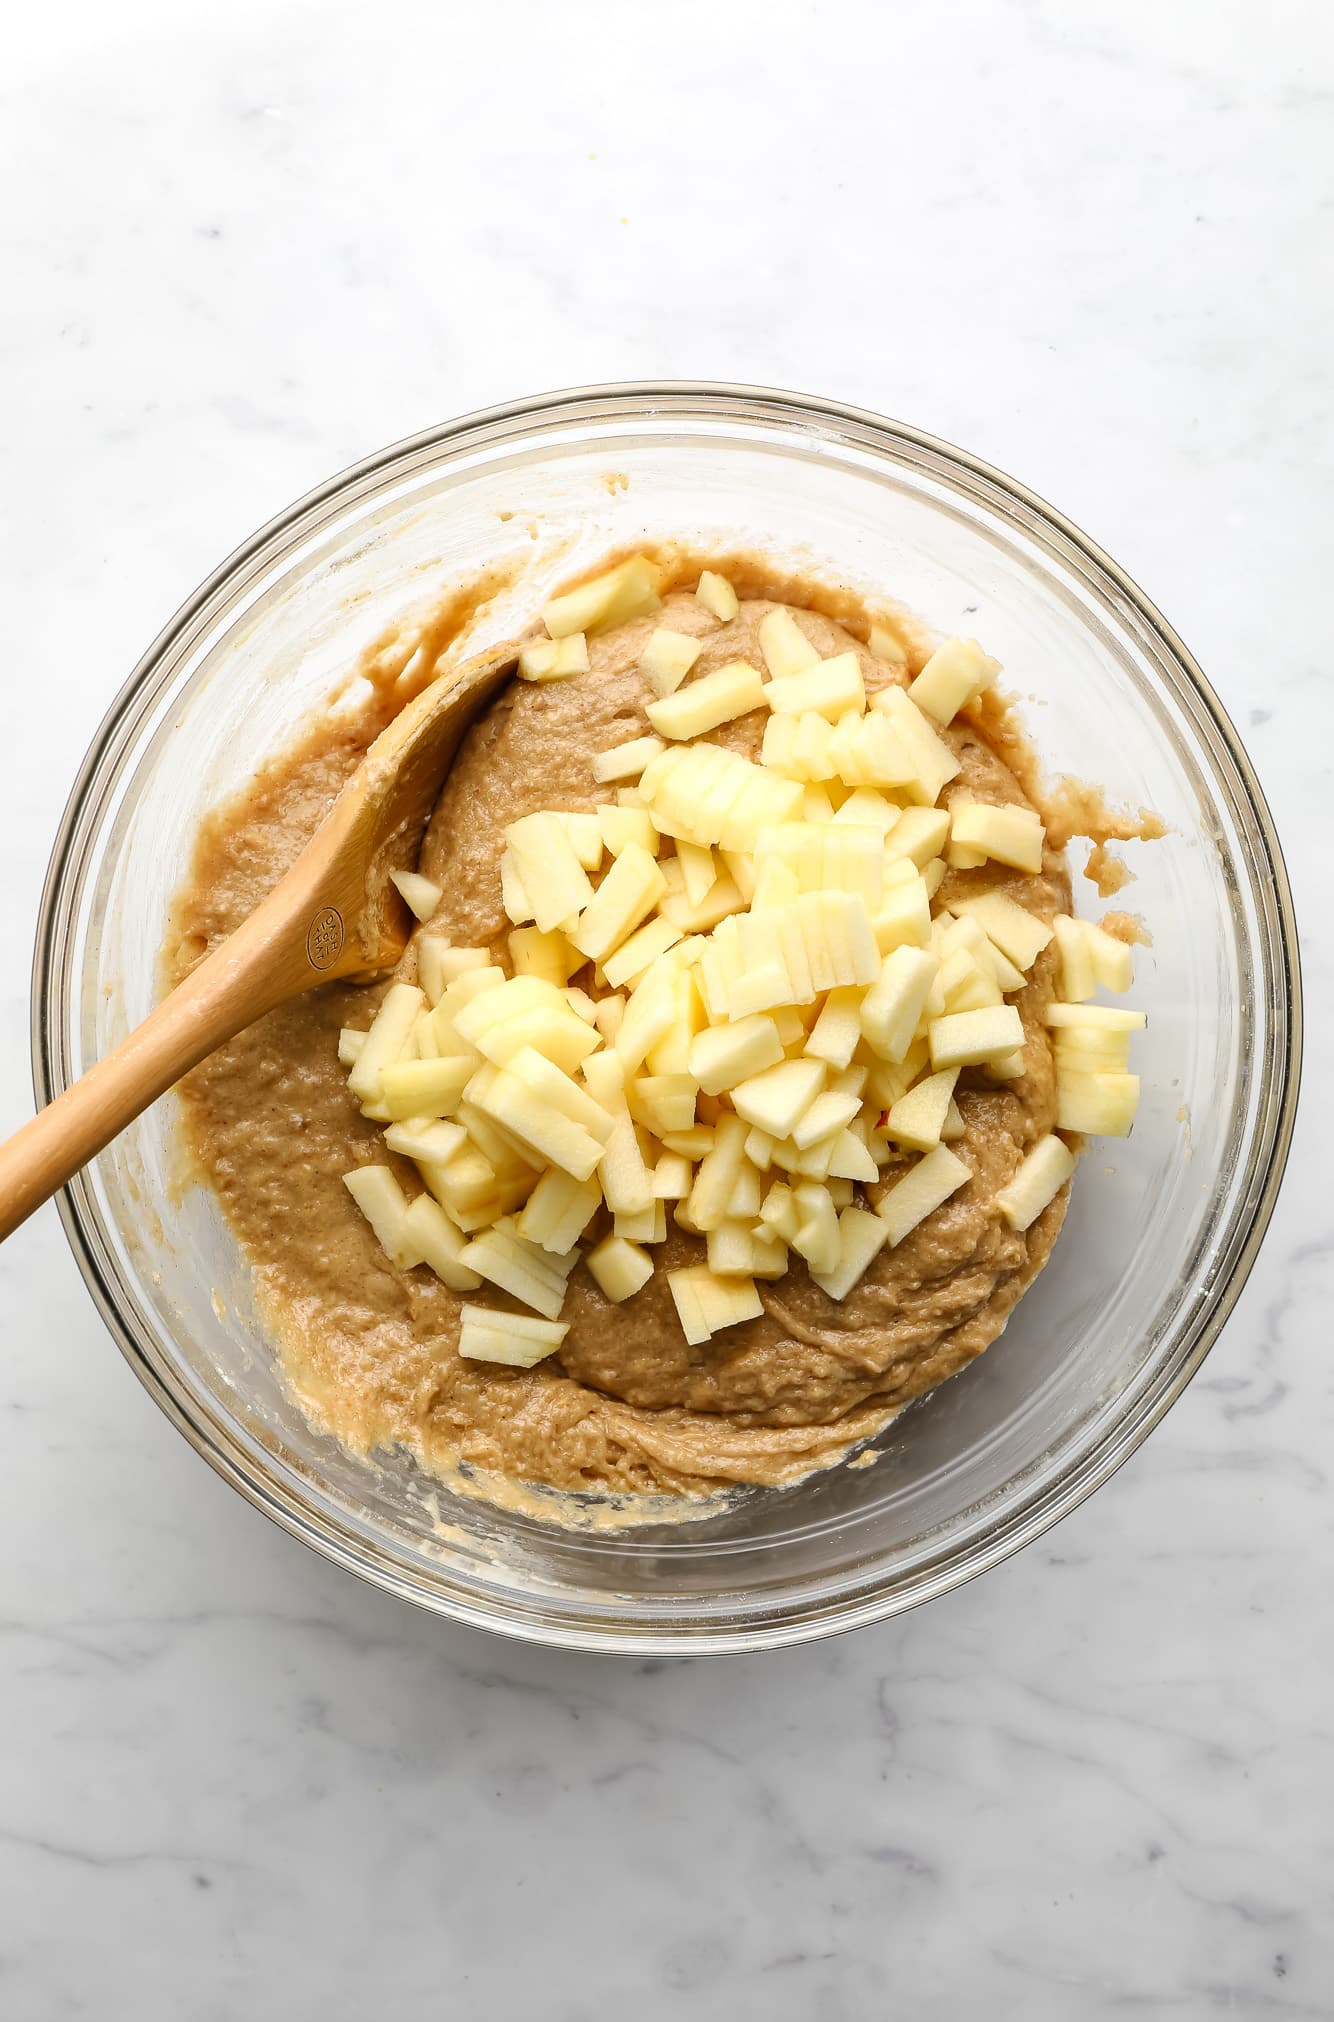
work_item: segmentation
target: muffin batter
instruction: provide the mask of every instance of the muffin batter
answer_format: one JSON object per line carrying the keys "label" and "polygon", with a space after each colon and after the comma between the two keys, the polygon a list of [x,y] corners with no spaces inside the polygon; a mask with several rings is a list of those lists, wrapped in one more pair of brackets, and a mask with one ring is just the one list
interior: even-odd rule
{"label": "muffin batter", "polygon": [[[692,1348],[683,1340],[665,1272],[704,1259],[704,1242],[673,1226],[647,1285],[623,1306],[608,1304],[582,1264],[573,1273],[563,1315],[570,1328],[560,1353],[527,1372],[457,1356],[461,1304],[507,1303],[494,1289],[456,1294],[424,1267],[404,1272],[387,1259],[340,1177],[364,1158],[386,1159],[380,1128],[362,1117],[335,1055],[340,1026],[366,1026],[385,986],[332,985],[277,1010],[210,1058],[182,1089],[186,1138],[254,1269],[261,1306],[294,1393],[313,1420],[357,1451],[401,1445],[441,1475],[465,1468],[515,1481],[599,1494],[704,1493],[730,1483],[780,1484],[831,1462],[991,1344],[1051,1250],[1066,1208],[1064,1188],[1024,1234],[1007,1226],[994,1197],[1055,1119],[1055,1087],[1043,1012],[1054,996],[1054,951],[1041,953],[1017,1003],[1026,1034],[1026,1074],[999,1087],[967,1069],[956,1092],[973,1179],[893,1249],[885,1248],[842,1305],[815,1287],[795,1251],[786,1277],[758,1285],[765,1314]],[[430,930],[504,960],[510,922],[502,909],[499,870],[504,826],[538,807],[590,808],[615,795],[592,781],[593,754],[646,732],[650,692],[636,667],[649,632],[662,623],[705,639],[696,674],[741,657],[762,666],[757,627],[773,601],[748,595],[735,620],[720,627],[687,591],[673,592],[662,611],[589,640],[590,672],[539,687],[514,680],[474,726],[458,753],[426,838],[420,867],[445,893]],[[377,696],[359,713],[317,723],[201,828],[188,886],[177,903],[167,961],[174,980],[242,921],[298,854],[383,721]],[[949,873],[940,898],[999,888],[1048,921],[1071,904],[1064,853],[1049,848],[1039,877],[987,865]],[[966,713],[944,732],[963,768],[943,796],[1030,804],[1014,773]],[[924,654],[896,673],[837,620],[802,608],[802,625],[823,657],[856,650],[868,692],[912,673]],[[712,738],[757,758],[764,724],[760,713],[727,725]],[[872,1204],[912,1163],[905,1156],[857,1196]],[[410,947],[399,974],[411,980],[416,962]]]}

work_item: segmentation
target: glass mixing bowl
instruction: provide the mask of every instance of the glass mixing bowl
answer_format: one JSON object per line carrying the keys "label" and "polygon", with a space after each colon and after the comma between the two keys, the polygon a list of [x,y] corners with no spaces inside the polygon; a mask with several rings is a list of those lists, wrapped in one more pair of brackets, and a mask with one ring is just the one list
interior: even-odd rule
{"label": "glass mixing bowl", "polygon": [[1130,848],[1139,880],[1125,899],[1152,927],[1133,997],[1151,1016],[1136,1059],[1145,1092],[1133,1135],[1085,1157],[1054,1257],[989,1353],[885,1429],[874,1466],[830,1470],[786,1491],[747,1491],[705,1521],[624,1532],[571,1532],[451,1494],[396,1453],[361,1462],[312,1429],[285,1393],[251,1305],[245,1269],[209,1191],[176,1185],[171,1101],[160,1103],[67,1189],[60,1210],[81,1271],[132,1368],[191,1442],[242,1493],[303,1541],[389,1591],[472,1624],[558,1645],[630,1652],[772,1647],[885,1617],[957,1585],[1043,1532],[1111,1474],[1178,1396],[1213,1342],[1251,1266],[1274,1203],[1291,1131],[1301,1048],[1297,946],[1289,889],[1272,820],[1235,731],[1182,642],[1129,580],[1079,531],[1012,480],[914,429],[820,401],[741,387],[626,386],[536,398],[440,427],[371,458],[293,507],[232,556],[173,619],[118,697],[83,764],[57,839],[41,912],[32,1001],[38,1098],[48,1101],[152,1007],[166,912],[202,812],[231,790],[328,694],[366,640],[424,595],[505,556],[530,565],[519,605],[531,611],[548,584],[608,550],[651,538],[757,545],[907,603],[938,629],[976,634],[1005,665],[1049,768],[1101,783],[1112,802],[1154,808],[1170,825],[1167,840]]}

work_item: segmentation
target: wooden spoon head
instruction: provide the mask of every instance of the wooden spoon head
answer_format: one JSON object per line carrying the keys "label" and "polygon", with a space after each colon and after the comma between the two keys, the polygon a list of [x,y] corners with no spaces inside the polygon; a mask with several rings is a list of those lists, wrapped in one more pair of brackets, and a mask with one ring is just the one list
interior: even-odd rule
{"label": "wooden spoon head", "polygon": [[307,854],[313,861],[306,954],[318,980],[383,972],[399,960],[415,922],[389,875],[394,870],[415,869],[425,830],[457,747],[476,715],[514,672],[518,649],[506,644],[462,663],[441,676],[405,706],[378,737],[336,801]]}

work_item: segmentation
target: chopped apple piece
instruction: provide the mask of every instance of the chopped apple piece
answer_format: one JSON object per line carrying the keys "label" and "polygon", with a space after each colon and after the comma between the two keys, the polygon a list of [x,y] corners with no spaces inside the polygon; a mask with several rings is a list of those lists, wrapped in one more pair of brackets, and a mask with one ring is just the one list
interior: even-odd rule
{"label": "chopped apple piece", "polygon": [[589,959],[600,963],[625,940],[651,911],[666,890],[665,878],[655,859],[636,843],[627,844],[582,912],[570,938],[574,946]]}
{"label": "chopped apple piece", "polygon": [[963,1116],[956,1101],[951,1100],[945,1121],[941,1128],[940,1136],[942,1142],[954,1142],[966,1136],[966,1127]]}
{"label": "chopped apple piece", "polygon": [[654,1198],[661,1201],[686,1199],[691,1189],[693,1178],[691,1161],[678,1153],[664,1151],[653,1170],[652,1183]]}
{"label": "chopped apple piece", "polygon": [[904,812],[873,788],[857,787],[852,790],[831,818],[835,826],[848,825],[875,829],[884,841],[901,820]]}
{"label": "chopped apple piece", "polygon": [[800,673],[819,662],[821,656],[804,634],[792,614],[782,607],[777,607],[766,614],[759,627],[759,640],[768,671],[775,680]]}
{"label": "chopped apple piece", "polygon": [[954,1066],[978,1064],[1001,1057],[1023,1046],[1023,1025],[1018,1011],[1013,1005],[999,1004],[975,1010],[949,1014],[931,1020],[928,1034],[933,1072]]}
{"label": "chopped apple piece", "polygon": [[659,854],[660,836],[646,808],[609,804],[598,807],[594,818],[598,824],[604,846],[610,855],[619,856],[628,844],[634,842],[655,858]]}
{"label": "chopped apple piece", "polygon": [[676,946],[682,938],[681,929],[664,917],[657,915],[622,943],[613,955],[606,958],[602,966],[607,983],[617,989],[626,984],[634,984],[658,958]]}
{"label": "chopped apple piece", "polygon": [[910,757],[911,775],[907,789],[910,797],[919,805],[934,806],[945,784],[959,774],[961,764],[948,745],[941,740],[932,724],[904,690],[894,684],[878,691],[871,699],[871,708],[887,717]]}
{"label": "chopped apple piece", "polygon": [[927,1154],[881,1198],[876,1211],[888,1225],[891,1246],[896,1246],[914,1229],[972,1177],[971,1168],[942,1144]]}
{"label": "chopped apple piece", "polygon": [[951,638],[936,649],[907,690],[911,700],[941,726],[950,723],[958,711],[990,685],[1001,670],[999,663],[986,655],[976,641]]}
{"label": "chopped apple piece", "polygon": [[443,895],[442,887],[419,873],[405,870],[396,870],[389,873],[390,881],[397,889],[416,918],[423,923],[429,921],[437,910]]}
{"label": "chopped apple piece", "polygon": [[695,1078],[688,1074],[668,1074],[637,1077],[627,1083],[626,1096],[632,1116],[656,1136],[661,1137],[693,1128],[698,1088]]}
{"label": "chopped apple piece", "polygon": [[813,1276],[817,1273],[829,1274],[836,1269],[840,1256],[838,1219],[832,1199],[824,1185],[814,1181],[804,1181],[794,1189],[794,1200],[800,1224],[791,1244],[807,1261]]}
{"label": "chopped apple piece", "polygon": [[901,667],[907,665],[907,653],[898,632],[888,620],[880,619],[872,622],[868,641],[869,649],[873,657],[886,664]]}
{"label": "chopped apple piece", "polygon": [[850,710],[860,713],[865,709],[866,699],[859,658],[854,650],[827,660],[820,660],[806,670],[772,678],[764,693],[770,709],[779,714],[798,715],[810,712],[835,723]]}
{"label": "chopped apple piece", "polygon": [[799,1150],[806,1150],[820,1140],[842,1131],[858,1113],[860,1100],[859,1096],[827,1090],[820,1092],[788,1133]]}
{"label": "chopped apple piece", "polygon": [[827,1072],[824,1063],[818,1060],[794,1059],[784,1061],[750,1077],[733,1087],[732,1099],[738,1117],[778,1139],[789,1138],[796,1123],[821,1091]]}
{"label": "chopped apple piece", "polygon": [[507,845],[501,855],[500,870],[502,905],[506,915],[516,926],[533,922],[534,909],[525,887],[514,850]]}
{"label": "chopped apple piece", "polygon": [[1107,1032],[1127,1032],[1144,1028],[1147,1023],[1146,1013],[1132,1009],[1089,1004],[1071,1005],[1053,1002],[1044,1014],[1044,1021],[1049,1027],[1082,1030],[1099,1030]]}
{"label": "chopped apple piece", "polygon": [[735,590],[727,578],[716,572],[705,570],[702,574],[695,594],[698,602],[721,622],[726,623],[735,619],[739,610],[739,600]]}
{"label": "chopped apple piece", "polygon": [[925,950],[901,945],[883,959],[878,977],[864,997],[860,1007],[861,1029],[870,1048],[885,1061],[901,1062],[907,1054],[939,966],[934,956]]}
{"label": "chopped apple piece", "polygon": [[662,739],[652,735],[645,735],[597,754],[592,761],[593,778],[600,783],[608,783],[641,777],[646,766],[653,757],[664,749]]}
{"label": "chopped apple piece", "polygon": [[1058,1136],[1049,1134],[1037,1142],[1022,1161],[1010,1181],[996,1194],[996,1202],[1011,1227],[1020,1232],[1026,1231],[1049,1204],[1074,1171],[1076,1160],[1074,1155]]}
{"label": "chopped apple piece", "polygon": [[1140,1090],[1139,1077],[1133,1074],[1099,1073],[1077,1076],[1061,1070],[1057,1077],[1057,1124],[1060,1129],[1110,1137],[1125,1137],[1130,1131],[1138,1105]]}
{"label": "chopped apple piece", "polygon": [[918,1082],[890,1107],[885,1127],[887,1134],[899,1144],[925,1152],[932,1150],[939,1143],[952,1101],[960,1069],[956,1066],[935,1073]]}
{"label": "chopped apple piece", "polygon": [[525,1239],[549,1253],[562,1256],[569,1252],[584,1232],[602,1201],[601,1188],[596,1176],[580,1183],[558,1168],[547,1168],[528,1198],[518,1222],[518,1233]]}
{"label": "chopped apple piece", "polygon": [[827,1169],[829,1182],[840,1181],[870,1183],[878,1177],[879,1169],[876,1161],[863,1138],[850,1126],[837,1134],[833,1141]]}
{"label": "chopped apple piece", "polygon": [[668,954],[655,961],[636,986],[629,999],[614,1043],[617,1057],[627,1075],[635,1070],[674,1024],[680,1009],[679,987],[681,974]]}
{"label": "chopped apple piece", "polygon": [[462,1309],[458,1353],[464,1359],[488,1361],[524,1369],[532,1368],[559,1348],[568,1332],[568,1323],[545,1321],[466,1304]]}
{"label": "chopped apple piece", "polygon": [[765,706],[768,693],[757,669],[739,659],[698,678],[672,694],[647,705],[646,713],[656,732],[664,738],[680,741],[697,737]]}
{"label": "chopped apple piece", "polygon": [[565,1295],[567,1269],[537,1246],[519,1237],[512,1222],[501,1220],[479,1233],[465,1246],[459,1261],[553,1322],[558,1318]]}
{"label": "chopped apple piece", "polygon": [[853,985],[829,992],[805,1045],[804,1052],[833,1068],[842,1069],[848,1066],[862,1036],[860,1014],[861,990]]}
{"label": "chopped apple piece", "polygon": [[610,1047],[614,1044],[624,1017],[627,1000],[620,993],[598,999],[595,1009],[595,1021],[606,1045]]}
{"label": "chopped apple piece", "polygon": [[1041,819],[1032,809],[1011,805],[997,807],[978,802],[960,802],[957,798],[951,812],[951,838],[953,842],[1033,875],[1041,873],[1045,836]]}
{"label": "chopped apple piece", "polygon": [[779,1181],[770,1186],[760,1209],[758,1227],[769,1237],[790,1245],[794,1239],[801,1224],[801,1218],[792,1189],[786,1183]]}
{"label": "chopped apple piece", "polygon": [[569,592],[550,601],[543,609],[543,621],[552,639],[563,639],[579,632],[596,633],[659,609],[660,570],[644,556],[636,556]]}
{"label": "chopped apple piece", "polygon": [[405,1234],[420,1261],[428,1265],[444,1284],[455,1290],[475,1290],[482,1282],[481,1276],[460,1261],[465,1242],[464,1234],[439,1203],[428,1193],[422,1193],[409,1205],[404,1224]]}
{"label": "chopped apple piece", "polygon": [[733,1023],[706,1028],[695,1035],[690,1044],[689,1071],[705,1094],[716,1095],[783,1060],[783,1046],[773,1019],[759,1013]]}
{"label": "chopped apple piece", "polygon": [[1084,921],[1082,925],[1088,945],[1097,984],[1117,994],[1122,994],[1132,988],[1134,977],[1133,953],[1130,946],[1118,939],[1097,923]]}
{"label": "chopped apple piece", "polygon": [[543,812],[523,817],[508,826],[504,832],[537,926],[545,933],[560,926],[589,905],[593,890],[564,827],[556,814]]}
{"label": "chopped apple piece", "polygon": [[1060,996],[1067,1003],[1080,1003],[1092,997],[1096,988],[1096,982],[1091,951],[1080,921],[1063,915],[1054,919],[1053,924],[1060,960]]}
{"label": "chopped apple piece", "polygon": [[350,1069],[355,1065],[363,1049],[368,1036],[367,1032],[351,1028],[345,1027],[340,1030],[337,1055],[340,1065]]}
{"label": "chopped apple piece", "polygon": [[380,1097],[382,1071],[400,1059],[425,1001],[423,992],[413,985],[395,984],[390,986],[368,1031],[363,1045],[349,1075],[349,1090],[362,1101],[377,1101]]}
{"label": "chopped apple piece", "polygon": [[931,925],[930,903],[925,884],[919,875],[886,888],[872,919],[872,929],[878,951],[883,956],[902,946],[926,947],[930,941]]}
{"label": "chopped apple piece", "polygon": [[448,1163],[467,1141],[467,1132],[460,1124],[423,1117],[416,1117],[393,1123],[385,1130],[384,1139],[386,1149],[409,1159],[443,1165]]}
{"label": "chopped apple piece", "polygon": [[[701,1159],[688,1202],[689,1215],[695,1227],[703,1233],[727,1218],[730,1202],[745,1163],[746,1125],[740,1117],[729,1113],[721,1116],[715,1129],[712,1144]],[[674,1134],[674,1144],[679,1145],[682,1139]]]}
{"label": "chopped apple piece", "polygon": [[1053,931],[1049,924],[1005,894],[996,891],[953,901],[950,909],[956,916],[972,918],[1002,953],[1019,969],[1026,973],[1052,939]]}
{"label": "chopped apple piece", "polygon": [[633,1215],[648,1211],[653,1207],[652,1173],[643,1156],[635,1126],[629,1111],[627,1107],[617,1113],[600,1162],[599,1170],[604,1198],[615,1215]]}
{"label": "chopped apple piece", "polygon": [[603,853],[603,839],[597,810],[589,812],[566,810],[556,810],[555,818],[566,832],[578,861],[584,870],[591,872],[600,869]]}
{"label": "chopped apple piece", "polygon": [[587,672],[590,665],[585,634],[581,630],[561,637],[535,640],[520,652],[518,666],[519,677],[531,682],[542,683],[563,679],[578,673]]}
{"label": "chopped apple piece", "polygon": [[843,1301],[866,1271],[888,1239],[891,1232],[882,1216],[848,1205],[838,1217],[838,1258],[831,1270],[823,1271],[812,1268],[811,1274],[814,1281],[827,1295],[837,1301]]}
{"label": "chopped apple piece", "polygon": [[534,975],[558,988],[564,988],[571,974],[582,964],[582,957],[571,949],[565,936],[557,930],[544,933],[533,925],[513,929],[507,937],[510,960],[516,975]]}
{"label": "chopped apple piece", "polygon": [[1057,1065],[1078,1072],[1108,1071],[1113,1072],[1128,1072],[1131,1037],[1130,1033],[1097,1029],[1059,1029],[1055,1031],[1053,1055]]}
{"label": "chopped apple piece", "polygon": [[389,1117],[397,1121],[412,1118],[442,1118],[452,1114],[473,1071],[474,1062],[465,1058],[434,1058],[429,1060],[401,1061],[384,1068],[381,1077],[381,1101]]}
{"label": "chopped apple piece", "polygon": [[640,658],[639,669],[657,697],[662,698],[674,693],[695,664],[702,649],[703,642],[686,634],[660,628],[652,632]]}
{"label": "chopped apple piece", "polygon": [[[485,1066],[469,1085],[471,1100],[541,1158],[586,1182],[603,1159],[605,1134],[612,1129],[604,1111],[531,1047],[516,1055],[513,1069]],[[542,1068],[569,1092],[559,1109],[544,1093],[538,1094],[534,1085],[542,1079]],[[572,1107],[574,1097],[586,1104],[588,1121],[578,1121],[567,1113],[566,1102]]]}
{"label": "chopped apple piece", "polygon": [[718,873],[715,857],[710,847],[696,845],[684,840],[677,843],[677,856],[681,865],[685,895],[691,907],[699,907],[717,881]]}
{"label": "chopped apple piece", "polygon": [[905,810],[885,839],[885,859],[887,864],[900,860],[911,862],[920,870],[944,848],[949,833],[950,819],[948,812],[943,809],[915,806]]}
{"label": "chopped apple piece", "polygon": [[764,1309],[752,1280],[744,1278],[720,1279],[705,1266],[693,1266],[667,1273],[667,1279],[686,1341],[690,1345],[700,1345],[715,1333],[748,1320],[761,1317]]}
{"label": "chopped apple piece", "polygon": [[[685,896],[683,884],[678,890],[669,877],[667,894],[660,902],[660,910],[687,934],[702,934],[731,914],[741,911],[746,902],[730,875],[717,878],[704,899],[693,907]],[[670,872],[673,863],[670,859],[666,868]]]}
{"label": "chopped apple piece", "polygon": [[613,1303],[622,1303],[636,1294],[652,1276],[654,1267],[651,1257],[637,1244],[615,1235],[605,1239],[589,1252],[585,1260],[592,1276],[605,1297]]}
{"label": "chopped apple piece", "polygon": [[408,1203],[392,1171],[385,1165],[365,1165],[343,1175],[344,1184],[369,1224],[379,1244],[391,1261],[402,1268],[410,1268],[420,1261],[419,1253],[406,1226]]}

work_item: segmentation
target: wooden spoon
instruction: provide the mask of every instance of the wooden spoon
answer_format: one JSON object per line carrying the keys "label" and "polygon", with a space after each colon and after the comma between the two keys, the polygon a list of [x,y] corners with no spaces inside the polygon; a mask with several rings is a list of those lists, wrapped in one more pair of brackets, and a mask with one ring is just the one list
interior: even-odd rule
{"label": "wooden spoon", "polygon": [[295,863],[256,911],[113,1049],[0,1147],[0,1241],[148,1106],[212,1051],[282,1002],[340,976],[370,977],[393,967],[404,950],[413,921],[389,874],[415,865],[425,827],[462,734],[480,707],[514,671],[517,649],[509,645],[461,664],[420,692],[377,738]]}

